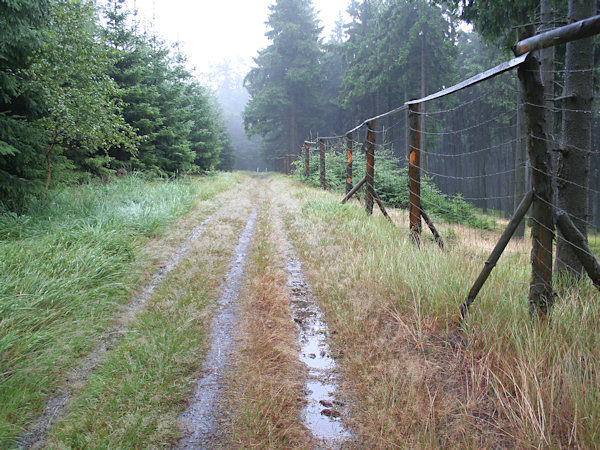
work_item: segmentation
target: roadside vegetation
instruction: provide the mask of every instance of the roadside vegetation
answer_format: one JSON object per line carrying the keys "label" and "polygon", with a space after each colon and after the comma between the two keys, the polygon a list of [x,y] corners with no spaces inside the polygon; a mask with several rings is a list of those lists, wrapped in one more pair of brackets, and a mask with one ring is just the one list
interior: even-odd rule
{"label": "roadside vegetation", "polygon": [[121,342],[107,356],[82,390],[78,392],[66,416],[53,429],[47,444],[51,447],[86,448],[128,448],[161,447],[174,445],[181,433],[179,416],[196,387],[195,379],[205,353],[213,314],[220,290],[221,282],[230,262],[237,237],[244,226],[252,205],[240,184],[217,197],[214,214],[201,235],[179,265],[154,291],[151,299],[129,325]]}
{"label": "roadside vegetation", "polygon": [[135,14],[129,10],[125,0],[98,2],[91,0],[19,0],[0,3],[0,61],[0,206],[21,212],[30,196],[42,196],[50,187],[97,177],[107,178],[116,173],[143,171],[146,177],[210,172],[215,169],[231,171],[234,161],[233,150],[221,111],[211,91],[198,82],[186,67],[185,55],[165,43],[154,33],[144,31]]}
{"label": "roadside vegetation", "polygon": [[[481,229],[494,229],[497,224],[492,216],[480,214],[474,206],[463,200],[458,196],[446,196],[425,176],[421,184],[423,207],[434,220],[439,219],[451,223],[463,223]],[[377,155],[377,168],[375,172],[375,185],[379,196],[386,204],[399,208],[407,208],[409,204],[408,169],[399,167],[399,161],[389,149],[379,146],[376,151]],[[346,191],[346,157],[345,150],[341,147],[326,153],[325,163],[326,181],[327,187],[341,193]],[[310,186],[320,187],[320,156],[315,152],[311,152],[310,157],[309,176],[307,180],[304,175],[304,160],[297,161],[293,164],[295,168],[294,179],[301,181],[306,181]],[[355,183],[364,176],[366,164],[365,153],[356,151],[353,156],[353,171],[355,178]]]}
{"label": "roadside vegetation", "polygon": [[[45,200],[33,200],[26,205],[22,214],[4,211],[0,215],[0,354],[0,405],[0,443],[6,447],[23,431],[23,427],[40,414],[46,398],[62,383],[69,382],[63,378],[90,350],[98,336],[109,329],[120,306],[127,302],[140,283],[157,269],[152,266],[165,257],[147,252],[146,247],[150,240],[163,238],[170,225],[194,206],[237,184],[237,176],[224,174],[213,177],[150,182],[134,176],[103,183],[95,182],[75,187],[65,187],[50,191]],[[201,208],[205,215],[207,206]]]}
{"label": "roadside vegetation", "polygon": [[453,446],[466,447],[506,446],[511,447],[594,447],[600,437],[598,358],[600,337],[597,328],[600,312],[594,289],[587,279],[575,287],[558,288],[558,298],[549,323],[532,322],[528,312],[529,242],[511,242],[463,324],[457,322],[458,309],[487,258],[498,232],[482,232],[466,226],[439,224],[441,235],[454,234],[446,253],[428,240],[418,249],[410,241],[405,210],[391,210],[392,219],[401,227],[399,232],[380,216],[367,217],[358,203],[339,205],[340,196],[310,188],[279,177],[276,190],[287,210],[286,221],[330,325],[347,388],[354,396],[351,424],[368,445],[386,447],[400,444],[411,447]]}

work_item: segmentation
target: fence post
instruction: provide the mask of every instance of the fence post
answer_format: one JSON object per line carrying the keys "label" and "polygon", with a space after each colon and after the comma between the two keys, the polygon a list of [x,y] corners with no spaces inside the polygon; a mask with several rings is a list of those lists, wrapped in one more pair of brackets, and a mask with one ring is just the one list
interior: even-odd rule
{"label": "fence post", "polygon": [[529,307],[531,315],[543,318],[548,312],[554,301],[552,282],[553,244],[554,233],[553,210],[552,173],[551,155],[548,149],[545,119],[544,87],[541,82],[539,70],[539,61],[531,53],[518,69],[518,76],[521,82],[525,116],[527,145],[531,171],[531,179],[534,196],[531,213],[532,252],[531,256],[532,272],[529,295]]}
{"label": "fence post", "polygon": [[346,173],[347,177],[346,184],[346,195],[350,192],[353,186],[352,172],[353,146],[353,134],[349,132],[346,136],[347,150],[347,158]]}
{"label": "fence post", "polygon": [[419,245],[421,240],[421,231],[422,229],[421,216],[420,169],[420,159],[421,137],[419,110],[419,103],[409,104],[409,140],[408,144],[409,152],[409,169],[408,173],[409,181],[409,226],[411,238],[415,244]]}
{"label": "fence post", "polygon": [[305,166],[304,177],[308,179],[310,175],[309,167],[310,155],[310,143],[309,141],[305,141]]}
{"label": "fence post", "polygon": [[365,201],[367,214],[372,215],[373,211],[374,197],[373,193],[374,187],[374,175],[375,153],[375,145],[374,122],[370,120],[367,124],[367,132],[366,143],[367,147],[366,164],[366,192]]}
{"label": "fence post", "polygon": [[327,189],[325,171],[325,141],[322,137],[319,141],[320,147],[320,180],[322,189]]}

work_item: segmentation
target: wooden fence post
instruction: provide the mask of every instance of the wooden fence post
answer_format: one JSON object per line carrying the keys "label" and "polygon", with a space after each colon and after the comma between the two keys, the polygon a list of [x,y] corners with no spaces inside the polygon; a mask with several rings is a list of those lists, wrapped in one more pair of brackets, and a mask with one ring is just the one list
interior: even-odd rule
{"label": "wooden fence post", "polygon": [[373,193],[374,187],[374,176],[375,154],[375,143],[374,122],[370,120],[367,124],[367,129],[366,144],[367,148],[366,163],[366,190],[365,201],[367,214],[372,215],[373,211],[374,197]]}
{"label": "wooden fence post", "polygon": [[553,217],[552,168],[550,151],[547,144],[548,140],[546,132],[545,118],[544,87],[541,82],[539,70],[539,61],[530,53],[526,60],[518,67],[518,76],[521,82],[526,126],[526,135],[531,172],[531,179],[534,196],[531,213],[532,252],[531,257],[532,271],[529,295],[529,306],[531,315],[543,318],[548,312],[554,301],[552,278],[554,224]]}
{"label": "wooden fence post", "polygon": [[421,218],[421,211],[420,172],[420,158],[421,138],[419,108],[419,103],[409,104],[409,140],[408,144],[409,152],[409,169],[408,173],[409,181],[409,226],[411,238],[415,244],[420,245],[422,225]]}
{"label": "wooden fence post", "polygon": [[309,178],[310,174],[309,168],[310,156],[310,143],[309,141],[305,141],[305,169],[304,174],[305,178]]}
{"label": "wooden fence post", "polygon": [[346,184],[346,195],[351,191],[353,186],[352,171],[353,149],[353,134],[349,132],[346,136],[347,150],[346,149],[347,154],[347,158],[346,173],[347,177]]}
{"label": "wooden fence post", "polygon": [[320,147],[320,180],[322,189],[327,189],[326,181],[325,164],[325,141],[322,137],[319,141]]}

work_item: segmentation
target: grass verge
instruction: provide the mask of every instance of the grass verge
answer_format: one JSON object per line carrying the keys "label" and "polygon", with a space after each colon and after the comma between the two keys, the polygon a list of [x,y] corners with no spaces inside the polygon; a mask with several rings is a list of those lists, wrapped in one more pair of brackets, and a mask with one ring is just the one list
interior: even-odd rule
{"label": "grass verge", "polygon": [[67,414],[54,428],[47,443],[48,447],[124,448],[171,447],[180,435],[179,415],[195,386],[194,379],[200,367],[213,312],[223,276],[228,267],[237,236],[245,224],[251,205],[239,188],[226,193],[220,209],[182,262],[154,292],[153,297],[131,323],[121,343],[111,352],[75,398]]}
{"label": "grass verge", "polygon": [[[590,283],[568,288],[558,285],[559,297],[550,323],[533,323],[528,316],[529,242],[511,244],[480,294],[463,329],[455,327],[458,308],[479,272],[499,233],[475,231],[467,227],[453,225],[454,236],[447,252],[441,252],[428,239],[420,249],[411,244],[407,232],[399,232],[379,216],[367,217],[359,205],[339,205],[339,197],[308,188],[280,178],[275,182],[280,203],[287,209],[286,222],[299,253],[307,263],[307,271],[336,341],[347,390],[354,394],[354,427],[368,446],[391,447],[595,447],[600,437],[600,379],[598,375],[600,336],[596,325],[600,316],[600,308]],[[405,212],[391,211],[395,221],[405,228]],[[443,233],[450,229],[447,224],[438,224]]]}
{"label": "grass verge", "polygon": [[92,347],[95,337],[109,327],[118,308],[130,298],[129,286],[142,279],[152,258],[141,249],[150,239],[163,235],[171,224],[201,199],[208,199],[236,184],[238,180],[229,174],[215,177],[171,182],[147,182],[132,176],[107,184],[95,183],[51,192],[46,201],[32,202],[23,215],[4,213],[0,215],[0,397],[0,446],[11,446],[27,424],[41,412],[46,397],[65,381],[63,377]]}

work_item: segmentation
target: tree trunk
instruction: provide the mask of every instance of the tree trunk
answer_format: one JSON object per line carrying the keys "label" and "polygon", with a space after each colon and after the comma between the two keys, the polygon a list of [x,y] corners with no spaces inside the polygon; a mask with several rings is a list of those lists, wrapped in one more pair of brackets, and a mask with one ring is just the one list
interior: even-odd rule
{"label": "tree trunk", "polygon": [[[565,83],[563,96],[562,141],[556,172],[558,207],[569,214],[575,226],[587,241],[588,201],[588,190],[590,166],[590,156],[592,115],[591,111],[593,95],[593,38],[587,38],[568,43],[566,50],[566,64]],[[559,233],[557,241],[556,272],[567,273],[578,278],[582,275],[583,267],[572,248]],[[569,0],[569,22],[571,23],[593,15],[596,11],[595,0]]]}
{"label": "tree trunk", "polygon": [[522,86],[528,153],[532,169],[531,175],[534,194],[531,216],[532,253],[531,251],[532,273],[530,285],[529,299],[530,313],[534,316],[545,317],[553,303],[554,299],[552,284],[552,262],[554,231],[552,196],[551,157],[548,147],[545,125],[544,102],[544,90],[539,72],[539,62],[531,53],[526,60],[518,69],[518,76]]}
{"label": "tree trunk", "polygon": [[[544,86],[544,95],[546,111],[545,112],[545,117],[548,135],[551,142],[549,144],[555,147],[554,120],[554,89],[555,75],[554,71],[555,51],[555,47],[552,46],[547,48],[540,50],[541,74],[541,79]],[[555,28],[554,23],[555,14],[554,7],[554,0],[540,0],[540,9],[542,25],[540,27],[539,32],[541,33]],[[556,204],[556,188],[555,169],[557,166],[558,156],[556,152],[552,152],[553,182],[553,197]]]}

